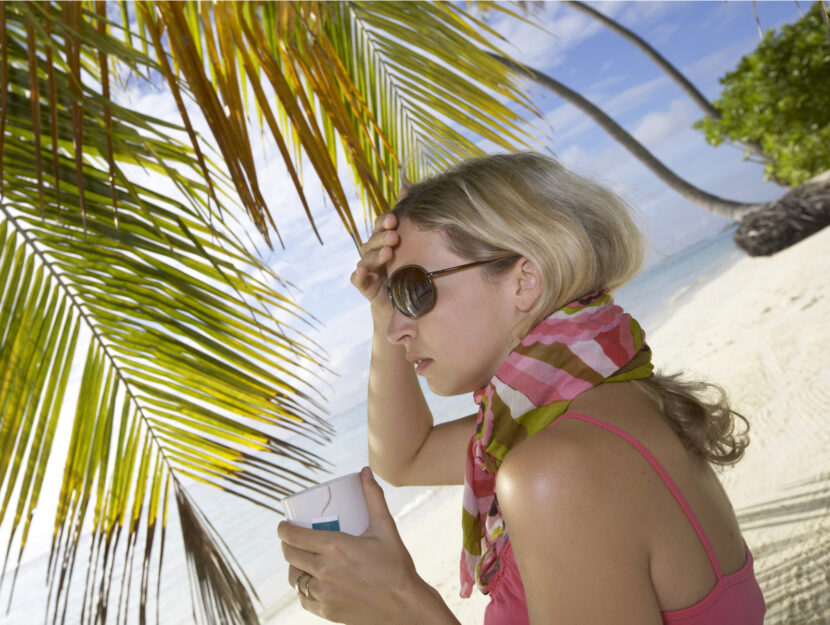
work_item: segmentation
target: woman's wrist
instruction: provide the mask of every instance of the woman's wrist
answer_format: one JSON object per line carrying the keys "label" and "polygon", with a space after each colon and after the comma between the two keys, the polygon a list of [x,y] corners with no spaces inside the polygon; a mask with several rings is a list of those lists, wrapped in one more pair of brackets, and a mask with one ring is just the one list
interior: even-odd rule
{"label": "woman's wrist", "polygon": [[371,305],[371,314],[375,329],[383,331],[385,333],[393,315],[394,310],[387,300],[381,303]]}

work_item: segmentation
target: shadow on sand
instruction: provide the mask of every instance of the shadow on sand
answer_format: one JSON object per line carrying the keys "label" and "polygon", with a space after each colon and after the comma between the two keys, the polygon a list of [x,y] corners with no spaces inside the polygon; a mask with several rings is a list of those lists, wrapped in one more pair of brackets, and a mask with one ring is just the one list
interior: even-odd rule
{"label": "shadow on sand", "polygon": [[753,546],[756,576],[764,592],[767,608],[766,625],[830,625],[830,472],[791,485],[793,494],[736,511],[744,533],[751,537],[754,530],[772,530],[773,540]]}

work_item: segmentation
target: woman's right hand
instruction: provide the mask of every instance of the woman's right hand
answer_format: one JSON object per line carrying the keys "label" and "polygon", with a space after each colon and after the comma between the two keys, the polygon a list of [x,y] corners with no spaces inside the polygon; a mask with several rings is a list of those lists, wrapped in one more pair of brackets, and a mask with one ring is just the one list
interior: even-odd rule
{"label": "woman's right hand", "polygon": [[394,248],[400,243],[400,238],[396,230],[398,226],[398,219],[393,213],[386,213],[381,215],[376,219],[373,232],[369,239],[360,248],[361,257],[351,277],[351,282],[370,303],[374,312],[379,311],[391,313],[388,295],[385,285],[387,277],[385,267],[392,259],[394,255]]}

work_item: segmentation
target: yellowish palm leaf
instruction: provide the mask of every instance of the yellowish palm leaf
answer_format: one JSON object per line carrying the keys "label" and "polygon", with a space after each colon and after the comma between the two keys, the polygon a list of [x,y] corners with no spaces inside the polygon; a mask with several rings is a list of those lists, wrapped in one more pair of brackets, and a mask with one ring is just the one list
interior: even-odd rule
{"label": "yellowish palm leaf", "polygon": [[[170,125],[102,98],[89,75],[102,65],[98,49],[161,69],[103,32],[89,11],[79,20],[52,5],[3,4],[6,47],[2,198],[0,202],[0,451],[0,518],[12,541],[5,548],[4,571],[23,555],[36,509],[48,506],[41,500],[49,458],[60,454],[56,431],[60,418],[72,419],[47,571],[51,589],[46,618],[59,622],[72,587],[82,587],[82,622],[120,618],[111,597],[128,597],[136,545],[145,543],[140,563],[140,614],[146,613],[148,592],[158,588],[169,494],[176,496],[179,520],[188,527],[186,548],[194,570],[194,602],[208,623],[227,613],[233,622],[256,622],[252,587],[186,491],[194,478],[274,510],[280,496],[309,483],[309,474],[323,468],[322,460],[285,440],[297,434],[319,442],[331,434],[310,381],[321,369],[319,349],[298,330],[286,330],[277,317],[308,318],[277,289],[280,280],[220,221],[219,207],[202,181],[205,167],[224,186],[222,171],[169,137]],[[122,167],[136,165],[166,173],[189,197],[188,205],[127,178]],[[83,368],[75,412],[63,410],[72,363]],[[87,554],[81,553],[82,537],[91,531]]]}
{"label": "yellowish palm leaf", "polygon": [[314,224],[299,174],[304,157],[308,160],[349,233],[359,242],[354,209],[349,205],[338,172],[338,142],[368,210],[374,214],[388,210],[401,185],[401,162],[410,167],[409,175],[479,153],[475,140],[462,132],[462,128],[505,149],[531,145],[532,139],[521,130],[519,111],[532,111],[529,99],[513,84],[510,71],[486,53],[497,50],[482,33],[493,32],[452,3],[408,2],[361,2],[339,3],[297,2],[261,3],[237,2],[139,2],[135,4],[161,58],[160,32],[167,33],[174,71],[165,72],[174,94],[180,80],[186,83],[207,119],[246,210],[265,236],[275,223],[260,192],[248,137],[251,130],[247,116],[248,88],[258,111],[279,150],[313,228]]}

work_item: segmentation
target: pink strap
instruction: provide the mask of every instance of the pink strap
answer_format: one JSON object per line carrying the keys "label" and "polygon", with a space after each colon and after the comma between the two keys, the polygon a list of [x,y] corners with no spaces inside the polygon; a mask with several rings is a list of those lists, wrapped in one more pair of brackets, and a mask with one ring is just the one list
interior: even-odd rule
{"label": "pink strap", "polygon": [[590,416],[579,413],[567,413],[558,418],[553,424],[568,418],[573,418],[588,422],[603,428],[621,437],[633,446],[646,458],[662,479],[682,508],[697,534],[707,554],[719,581],[723,576],[712,547],[692,510],[672,479],[656,458],[640,441],[630,434],[610,424]]}

